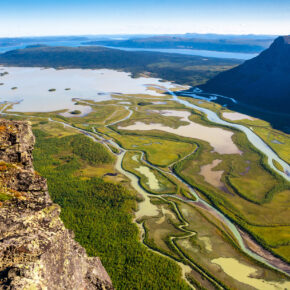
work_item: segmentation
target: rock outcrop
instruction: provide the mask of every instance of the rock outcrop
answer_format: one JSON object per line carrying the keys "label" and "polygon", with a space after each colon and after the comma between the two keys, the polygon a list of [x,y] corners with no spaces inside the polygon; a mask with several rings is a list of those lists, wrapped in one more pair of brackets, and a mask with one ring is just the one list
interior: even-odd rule
{"label": "rock outcrop", "polygon": [[87,256],[85,251],[73,238],[73,233],[66,229],[60,219],[60,207],[52,202],[48,193],[46,180],[34,171],[32,163],[32,152],[35,140],[29,123],[24,122],[0,120],[0,289],[102,289],[113,289],[111,281],[99,258]]}

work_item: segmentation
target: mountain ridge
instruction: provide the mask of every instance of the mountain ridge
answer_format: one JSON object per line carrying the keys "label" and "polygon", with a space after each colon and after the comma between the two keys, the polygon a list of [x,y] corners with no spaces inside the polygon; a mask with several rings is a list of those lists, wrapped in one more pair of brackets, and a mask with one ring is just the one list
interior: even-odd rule
{"label": "mountain ridge", "polygon": [[0,54],[0,64],[7,66],[27,67],[31,66],[35,67],[70,68],[95,69],[99,69],[103,68],[120,70],[131,73],[134,78],[146,74],[147,76],[160,78],[181,84],[196,85],[204,82],[214,76],[219,72],[241,63],[240,60],[231,59],[207,58],[196,56],[155,52],[150,52],[138,51],[130,52],[102,47],[90,46],[84,46],[80,47],[34,47],[23,49],[15,50]]}
{"label": "mountain ridge", "polygon": [[226,96],[235,98],[239,102],[243,103],[250,106],[255,106],[262,109],[289,114],[290,94],[290,35],[277,37],[269,48],[260,53],[257,57],[246,61],[242,64],[227,71],[222,72],[208,81],[199,87],[203,90],[212,93],[217,93]]}

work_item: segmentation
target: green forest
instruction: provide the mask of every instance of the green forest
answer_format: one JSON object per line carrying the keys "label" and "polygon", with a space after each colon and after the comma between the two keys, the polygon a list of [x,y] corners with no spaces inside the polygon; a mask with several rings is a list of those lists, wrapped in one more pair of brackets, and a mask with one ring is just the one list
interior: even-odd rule
{"label": "green forest", "polygon": [[87,163],[104,164],[114,161],[111,154],[101,145],[82,135],[73,135],[59,138],[52,137],[43,131],[36,129],[34,133],[37,141],[34,152],[34,164],[37,171],[43,176],[47,178],[50,194],[54,202],[62,206],[61,217],[66,227],[74,231],[77,240],[87,251],[88,255],[100,257],[104,266],[108,272],[116,289],[189,289],[189,287],[181,277],[181,270],[176,263],[162,256],[152,252],[139,242],[139,235],[137,226],[132,221],[132,214],[137,205],[137,196],[122,185],[106,182],[99,178],[84,178],[77,176],[77,172]]}
{"label": "green forest", "polygon": [[236,59],[230,59],[208,58],[197,56],[175,54],[140,51],[136,52],[130,52],[102,47],[92,46],[87,47],[31,47],[19,50],[10,51],[0,55],[0,63],[4,65],[13,66],[13,65],[22,66],[28,66],[62,68],[68,68],[99,69],[103,68],[121,70],[132,73],[134,77],[144,74],[163,79],[173,81],[180,84],[197,85],[205,82],[220,72],[228,69],[241,63],[243,61]]}

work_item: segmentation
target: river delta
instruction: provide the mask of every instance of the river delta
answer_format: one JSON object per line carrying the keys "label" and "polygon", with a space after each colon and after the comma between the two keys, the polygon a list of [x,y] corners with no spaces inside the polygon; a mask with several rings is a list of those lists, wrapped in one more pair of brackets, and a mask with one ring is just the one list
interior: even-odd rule
{"label": "river delta", "polygon": [[[140,231],[140,241],[152,252],[172,260],[182,268],[182,276],[190,287],[204,287],[208,289],[290,289],[289,277],[290,273],[289,217],[289,164],[260,137],[245,121],[253,125],[261,120],[226,110],[211,102],[197,103],[198,99],[178,97],[174,92],[183,88],[172,83],[150,78],[131,78],[130,74],[108,70],[59,70],[35,68],[1,68],[9,73],[1,79],[0,96],[2,117],[28,119],[39,130],[58,136],[80,133],[103,145],[116,158],[113,166],[83,168],[83,173],[104,178],[114,183],[122,182],[131,190],[140,196],[138,208],[132,215]],[[70,112],[80,109],[80,114],[75,115]],[[282,170],[278,170],[275,162],[281,165]]]}

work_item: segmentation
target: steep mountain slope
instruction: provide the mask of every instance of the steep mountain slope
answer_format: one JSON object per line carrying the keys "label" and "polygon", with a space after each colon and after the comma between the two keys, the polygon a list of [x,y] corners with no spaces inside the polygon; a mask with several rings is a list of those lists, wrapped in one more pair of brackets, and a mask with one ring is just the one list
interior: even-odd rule
{"label": "steep mountain slope", "polygon": [[60,207],[52,202],[48,193],[46,181],[33,168],[31,155],[34,143],[34,138],[30,125],[26,122],[15,122],[0,120],[0,127],[0,289],[113,289],[111,281],[99,258],[95,257],[89,258],[83,248],[73,240],[73,234],[65,228],[59,216],[60,212]]}
{"label": "steep mountain slope", "polygon": [[200,87],[204,90],[209,92],[216,93],[234,98],[240,102],[250,106],[258,107],[260,109],[275,112],[289,114],[290,96],[290,36],[281,36],[276,39],[269,48],[253,59],[246,61],[242,64],[234,68],[219,74]]}

